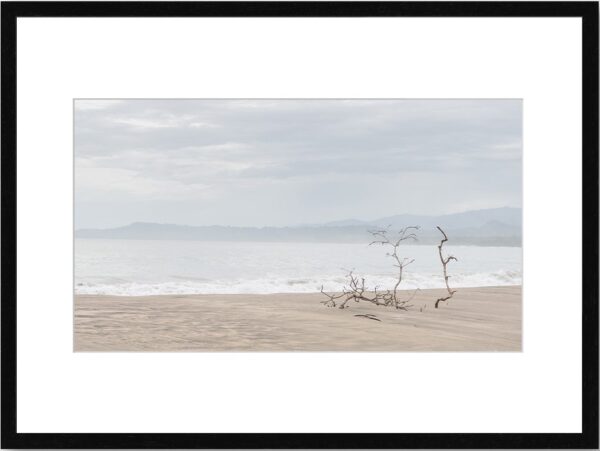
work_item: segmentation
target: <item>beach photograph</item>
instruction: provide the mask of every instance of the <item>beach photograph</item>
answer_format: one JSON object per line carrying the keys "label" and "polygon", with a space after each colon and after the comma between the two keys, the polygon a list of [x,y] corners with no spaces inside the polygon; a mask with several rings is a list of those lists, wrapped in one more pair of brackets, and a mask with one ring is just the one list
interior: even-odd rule
{"label": "beach photograph", "polygon": [[73,351],[78,352],[520,352],[522,348],[522,101],[518,99],[74,99],[74,264]]}

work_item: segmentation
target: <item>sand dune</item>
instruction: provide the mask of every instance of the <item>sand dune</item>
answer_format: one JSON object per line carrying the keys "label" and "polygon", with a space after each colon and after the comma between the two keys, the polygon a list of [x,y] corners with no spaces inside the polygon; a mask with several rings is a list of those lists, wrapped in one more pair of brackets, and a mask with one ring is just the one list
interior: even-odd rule
{"label": "sand dune", "polygon": [[[302,294],[172,295],[133,297],[79,295],[75,296],[74,351],[151,351],[158,352],[183,351],[334,351],[521,351],[521,286],[505,287],[460,288],[450,303],[434,310],[433,303],[444,290],[423,290],[415,296],[413,310],[406,312],[364,303],[351,303],[348,309],[327,308],[319,303],[325,298],[320,293]],[[380,322],[359,315],[374,314]]]}

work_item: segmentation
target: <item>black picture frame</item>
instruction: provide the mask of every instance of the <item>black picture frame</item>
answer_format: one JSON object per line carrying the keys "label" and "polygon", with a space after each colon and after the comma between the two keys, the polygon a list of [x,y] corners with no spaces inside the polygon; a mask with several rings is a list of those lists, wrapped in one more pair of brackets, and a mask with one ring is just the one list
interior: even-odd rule
{"label": "black picture frame", "polygon": [[[2,224],[1,239],[1,283],[2,367],[1,444],[3,448],[377,448],[598,448],[598,188],[598,2],[163,2],[152,2],[2,2],[1,12],[2,34],[1,177]],[[206,433],[193,434],[161,433],[17,433],[16,365],[17,361],[16,224],[17,201],[16,192],[16,171],[17,149],[16,134],[17,78],[16,69],[17,47],[16,23],[18,17],[237,17],[571,17],[582,17],[583,131],[583,243],[582,390],[582,433],[388,433],[384,434],[366,433],[349,434],[327,433],[234,433],[228,434]]]}

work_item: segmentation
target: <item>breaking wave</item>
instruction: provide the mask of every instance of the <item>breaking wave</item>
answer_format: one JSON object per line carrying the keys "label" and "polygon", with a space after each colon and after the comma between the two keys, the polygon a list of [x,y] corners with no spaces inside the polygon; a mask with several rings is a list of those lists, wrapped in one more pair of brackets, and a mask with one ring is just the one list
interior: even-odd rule
{"label": "breaking wave", "polygon": [[[75,287],[75,294],[130,296],[189,294],[244,294],[299,293],[318,292],[322,286],[325,291],[335,292],[340,290],[346,281],[343,274],[322,277],[288,278],[265,278],[228,280],[224,279],[208,281],[190,280],[181,280],[156,283],[144,283],[120,281],[116,283],[77,283]],[[452,287],[472,287],[518,285],[522,284],[522,276],[521,271],[509,270],[502,270],[491,272],[463,273],[451,274],[450,283]],[[439,274],[411,273],[406,275],[399,289],[411,289],[444,288],[443,277]],[[395,278],[385,275],[366,274],[364,277],[368,288],[378,287],[383,289],[394,286]]]}

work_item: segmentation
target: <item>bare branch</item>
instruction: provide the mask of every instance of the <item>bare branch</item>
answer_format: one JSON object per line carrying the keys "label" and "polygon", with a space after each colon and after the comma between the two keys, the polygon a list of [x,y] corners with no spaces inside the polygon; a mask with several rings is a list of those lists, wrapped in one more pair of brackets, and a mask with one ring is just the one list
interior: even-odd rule
{"label": "bare branch", "polygon": [[[346,275],[348,280],[347,285],[343,287],[341,294],[335,295],[325,293],[322,288],[321,291],[328,299],[322,303],[328,306],[337,307],[341,309],[347,308],[347,303],[352,300],[356,302],[363,301],[369,302],[379,306],[392,306],[397,309],[406,310],[411,307],[410,302],[414,296],[414,294],[407,300],[401,300],[398,292],[403,276],[404,268],[414,262],[414,259],[398,256],[399,245],[406,240],[417,240],[417,235],[413,232],[420,228],[417,226],[409,226],[402,229],[390,239],[389,226],[386,228],[371,230],[368,232],[374,237],[373,241],[369,243],[369,246],[376,244],[392,248],[386,255],[394,259],[394,267],[398,269],[397,277],[397,281],[392,289],[382,291],[376,286],[371,294],[366,286],[366,282],[364,278],[360,278],[354,275],[353,271],[349,271]],[[335,300],[345,298],[337,303]]]}
{"label": "bare branch", "polygon": [[340,298],[344,296],[345,294],[343,293],[336,295],[329,294],[325,292],[324,293],[324,288],[322,284],[320,292],[329,298],[325,301],[321,301],[321,303],[326,305],[328,307],[336,307],[336,303],[335,300]]}
{"label": "bare branch", "polygon": [[435,304],[435,308],[438,308],[439,303],[447,301],[452,298],[456,290],[452,290],[449,285],[448,280],[450,276],[447,275],[447,265],[451,260],[458,261],[456,257],[452,256],[449,256],[445,259],[442,252],[443,244],[449,240],[445,232],[437,225],[437,229],[443,234],[443,238],[438,246],[439,255],[443,268],[443,274],[446,287],[448,292],[448,296],[442,297],[438,299]]}

